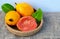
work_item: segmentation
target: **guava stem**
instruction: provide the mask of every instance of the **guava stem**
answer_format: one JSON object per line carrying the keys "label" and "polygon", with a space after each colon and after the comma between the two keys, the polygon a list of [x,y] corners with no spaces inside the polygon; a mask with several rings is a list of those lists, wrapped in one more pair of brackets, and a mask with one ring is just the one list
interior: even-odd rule
{"label": "guava stem", "polygon": [[16,1],[15,4],[17,5]]}

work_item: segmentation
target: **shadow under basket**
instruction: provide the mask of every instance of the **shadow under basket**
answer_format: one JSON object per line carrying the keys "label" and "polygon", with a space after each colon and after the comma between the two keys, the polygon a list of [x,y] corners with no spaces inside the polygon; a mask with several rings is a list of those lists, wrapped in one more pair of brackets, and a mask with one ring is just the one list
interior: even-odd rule
{"label": "shadow under basket", "polygon": [[38,32],[41,28],[43,24],[43,20],[41,20],[40,25],[35,29],[27,32],[23,32],[18,30],[11,27],[5,23],[6,24],[6,28],[12,33],[19,36],[29,36],[34,34]]}

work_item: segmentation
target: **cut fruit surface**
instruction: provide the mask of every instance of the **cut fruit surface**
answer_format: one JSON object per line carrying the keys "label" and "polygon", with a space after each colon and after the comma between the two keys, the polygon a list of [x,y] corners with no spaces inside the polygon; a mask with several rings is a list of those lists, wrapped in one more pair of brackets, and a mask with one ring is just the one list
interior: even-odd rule
{"label": "cut fruit surface", "polygon": [[37,25],[37,24],[34,18],[30,16],[25,16],[27,17],[23,17],[18,21],[17,25],[18,29],[25,32],[26,31],[30,31],[36,29]]}

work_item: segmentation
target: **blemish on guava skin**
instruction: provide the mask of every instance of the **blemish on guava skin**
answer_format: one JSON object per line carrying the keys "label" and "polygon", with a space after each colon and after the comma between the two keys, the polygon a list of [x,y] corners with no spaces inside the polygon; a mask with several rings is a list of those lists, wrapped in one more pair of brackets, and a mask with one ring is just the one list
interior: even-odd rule
{"label": "blemish on guava skin", "polygon": [[13,19],[9,19],[9,21],[13,22]]}

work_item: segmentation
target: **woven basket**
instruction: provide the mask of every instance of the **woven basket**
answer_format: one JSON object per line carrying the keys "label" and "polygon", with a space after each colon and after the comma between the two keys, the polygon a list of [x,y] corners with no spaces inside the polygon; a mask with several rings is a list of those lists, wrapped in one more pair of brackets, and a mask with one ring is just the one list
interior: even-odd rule
{"label": "woven basket", "polygon": [[12,33],[19,36],[28,36],[32,35],[36,33],[41,29],[43,22],[43,20],[41,20],[40,25],[34,30],[26,32],[22,32],[18,30],[12,28],[6,24],[6,28]]}

